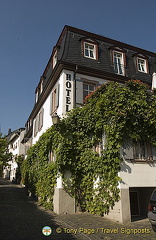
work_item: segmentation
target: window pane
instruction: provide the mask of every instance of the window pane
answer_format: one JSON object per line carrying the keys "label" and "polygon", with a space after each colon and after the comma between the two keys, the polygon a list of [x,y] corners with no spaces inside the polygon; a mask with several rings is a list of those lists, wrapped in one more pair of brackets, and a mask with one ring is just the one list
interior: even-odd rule
{"label": "window pane", "polygon": [[84,89],[88,90],[88,85],[86,84],[84,84]]}
{"label": "window pane", "polygon": [[89,85],[89,89],[90,91],[94,91],[94,86],[93,85]]}
{"label": "window pane", "polygon": [[84,83],[83,90],[84,99],[87,95],[89,95],[93,90],[94,92],[94,87],[95,89],[94,85]]}
{"label": "window pane", "polygon": [[88,94],[88,91],[84,91],[83,94],[84,99]]}
{"label": "window pane", "polygon": [[115,73],[122,75],[124,75],[124,70],[123,65],[124,67],[123,58],[123,54],[122,53],[114,52],[114,69]]}
{"label": "window pane", "polygon": [[94,58],[94,54],[93,51],[90,51],[90,57],[93,58]]}
{"label": "window pane", "polygon": [[86,57],[95,58],[94,54],[94,50],[95,46],[91,44],[85,43],[85,47],[84,45],[85,49],[85,55]]}
{"label": "window pane", "polygon": [[138,59],[138,70],[144,72],[146,71],[145,64],[145,60],[143,59]]}
{"label": "window pane", "polygon": [[88,49],[85,49],[85,56],[89,57],[89,53]]}

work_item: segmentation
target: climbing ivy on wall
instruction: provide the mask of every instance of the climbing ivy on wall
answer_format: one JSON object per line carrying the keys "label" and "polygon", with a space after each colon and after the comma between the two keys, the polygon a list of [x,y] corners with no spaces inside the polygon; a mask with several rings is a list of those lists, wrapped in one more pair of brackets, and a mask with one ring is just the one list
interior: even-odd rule
{"label": "climbing ivy on wall", "polygon": [[[144,139],[156,145],[156,95],[149,90],[147,85],[138,80],[131,80],[122,85],[115,82],[109,82],[100,86],[85,99],[83,107],[74,109],[69,112],[66,118],[62,119],[57,126],[53,126],[44,133],[36,144],[29,149],[27,157],[22,166],[22,174],[23,180],[32,193],[38,196],[40,203],[48,207],[52,207],[52,201],[58,173],[62,176],[65,190],[73,197],[75,197],[79,209],[102,215],[109,212],[109,211],[119,199],[119,193],[118,184],[121,179],[117,176],[120,169],[120,164],[123,160],[120,155],[120,149],[125,138],[130,138],[135,140]],[[94,150],[104,135],[105,137],[105,145],[100,155]],[[56,157],[56,162],[49,162],[49,153],[51,150]]]}

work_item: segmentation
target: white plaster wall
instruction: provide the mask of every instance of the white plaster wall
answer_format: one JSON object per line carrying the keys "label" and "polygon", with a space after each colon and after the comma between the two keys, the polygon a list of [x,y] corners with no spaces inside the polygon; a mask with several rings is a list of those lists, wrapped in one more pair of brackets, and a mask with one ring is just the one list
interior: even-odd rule
{"label": "white plaster wall", "polygon": [[50,114],[50,94],[44,103],[42,107],[44,109],[43,118],[43,125],[41,130],[39,131],[38,132],[36,136],[34,136],[34,120],[33,123],[33,133],[32,144],[34,144],[38,141],[40,136],[52,125],[52,120]]}
{"label": "white plaster wall", "polygon": [[[74,72],[72,71],[66,70],[64,69],[60,75],[60,76],[57,83],[61,84],[60,85],[59,94],[59,106],[57,110],[57,113],[60,118],[66,117],[66,94],[67,96],[66,87],[66,74],[70,74],[71,76],[71,91],[70,93],[71,103],[69,106],[69,110],[73,109],[74,105]],[[51,100],[51,93],[50,93],[43,105],[42,107],[44,110],[43,121],[43,125],[41,130],[39,131],[38,132],[36,136],[34,136],[34,129],[33,131],[33,135],[32,144],[34,144],[38,141],[40,136],[49,128],[52,126],[52,119],[50,114]],[[100,85],[109,81],[104,79],[92,77],[87,75],[80,74],[76,74],[76,79],[83,79],[81,78],[87,79],[91,81],[98,81]],[[34,127],[34,123],[33,121],[33,125]]]}
{"label": "white plaster wall", "polygon": [[[19,142],[20,138],[18,137],[13,143],[13,147],[12,154],[14,155],[18,155],[19,153]],[[14,146],[16,146],[17,145],[16,149]]]}
{"label": "white plaster wall", "polygon": [[137,187],[155,187],[156,185],[156,163],[151,164],[145,163],[133,163],[129,161],[124,161],[121,165],[121,170],[119,174],[119,175],[122,179],[122,181],[120,184],[120,188]]}
{"label": "white plaster wall", "polygon": [[[61,84],[60,85],[59,94],[59,106],[57,110],[57,113],[60,118],[61,118],[65,117],[66,113],[66,74],[71,74],[72,80],[71,98],[71,104],[70,109],[74,108],[73,107],[73,74],[75,74],[71,71],[63,70],[61,74],[60,73],[60,78],[59,78],[57,83]],[[35,144],[39,139],[39,138],[47,129],[51,127],[53,123],[52,122],[52,118],[50,114],[51,100],[51,93],[50,93],[43,105],[42,108],[44,109],[43,120],[43,125],[41,130],[39,131],[38,132],[36,136],[34,136],[34,121],[33,124],[33,135],[32,144]],[[55,89],[55,86],[54,87]]]}
{"label": "white plaster wall", "polygon": [[86,75],[82,74],[76,74],[76,79],[86,79],[92,81],[98,81],[100,85],[101,84],[109,82],[107,81],[109,80],[99,78]]}

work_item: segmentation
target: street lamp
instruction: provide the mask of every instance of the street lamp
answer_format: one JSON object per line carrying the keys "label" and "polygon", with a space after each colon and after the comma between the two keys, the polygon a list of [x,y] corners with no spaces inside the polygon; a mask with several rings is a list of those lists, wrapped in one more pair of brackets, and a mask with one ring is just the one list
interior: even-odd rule
{"label": "street lamp", "polygon": [[60,119],[58,115],[57,114],[56,112],[53,116],[52,114],[52,120],[54,125],[57,125],[59,123]]}

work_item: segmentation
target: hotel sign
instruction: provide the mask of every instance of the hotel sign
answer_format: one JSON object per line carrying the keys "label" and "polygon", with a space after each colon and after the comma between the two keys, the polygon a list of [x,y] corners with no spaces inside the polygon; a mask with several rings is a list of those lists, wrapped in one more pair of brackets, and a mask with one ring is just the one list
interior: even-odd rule
{"label": "hotel sign", "polygon": [[71,95],[72,85],[71,78],[71,74],[66,74],[66,112],[68,112],[71,108],[70,109],[71,101]]}

